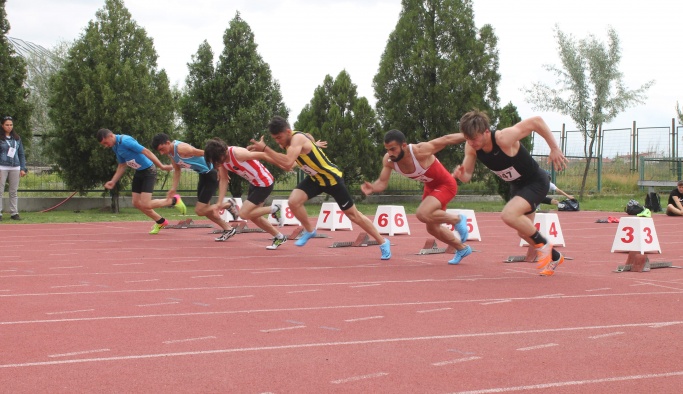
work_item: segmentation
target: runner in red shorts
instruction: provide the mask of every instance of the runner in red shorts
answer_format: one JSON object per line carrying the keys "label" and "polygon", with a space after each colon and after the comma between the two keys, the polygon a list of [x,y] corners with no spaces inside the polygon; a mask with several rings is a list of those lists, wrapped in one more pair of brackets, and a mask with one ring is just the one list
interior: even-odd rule
{"label": "runner in red shorts", "polygon": [[[428,232],[437,239],[456,249],[455,256],[447,263],[457,264],[472,252],[471,248],[463,243],[467,240],[467,233],[466,218],[462,215],[454,215],[446,212],[447,204],[457,195],[457,183],[449,171],[440,162],[434,155],[446,146],[465,142],[464,137],[459,133],[440,137],[430,141],[416,144],[407,144],[403,133],[398,130],[390,130],[385,134],[384,143],[387,152],[384,157],[382,170],[378,179],[374,183],[366,182],[361,186],[362,192],[367,195],[385,190],[388,184],[392,170],[411,179],[424,183],[424,191],[422,201],[416,211],[417,219],[424,223]],[[453,224],[459,238],[442,223]]]}

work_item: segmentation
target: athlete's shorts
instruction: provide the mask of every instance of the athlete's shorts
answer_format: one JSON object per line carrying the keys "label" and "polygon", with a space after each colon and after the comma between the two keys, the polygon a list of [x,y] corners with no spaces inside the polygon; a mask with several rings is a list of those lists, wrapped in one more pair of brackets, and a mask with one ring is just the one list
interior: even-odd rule
{"label": "athlete's shorts", "polygon": [[444,178],[443,182],[439,184],[433,185],[424,184],[424,190],[422,198],[423,201],[427,196],[432,196],[436,198],[441,202],[442,210],[447,210],[447,204],[456,196],[457,192],[457,183],[453,177]]}
{"label": "athlete's shorts", "polygon": [[274,188],[274,184],[267,187],[261,187],[250,184],[248,191],[248,195],[247,200],[255,205],[259,205],[265,202],[265,200],[269,197],[271,193]]}
{"label": "athlete's shorts", "polygon": [[510,183],[510,193],[511,197],[517,196],[521,197],[529,203],[531,207],[531,210],[525,214],[529,214],[534,213],[537,208],[544,200],[549,190],[549,182],[547,174],[545,171],[539,168],[538,173],[532,180],[523,184]]}
{"label": "athlete's shorts", "polygon": [[217,171],[213,169],[209,171],[204,173],[200,173],[197,188],[197,202],[205,204],[209,204],[214,195],[214,194],[217,189],[219,184],[218,180]]}
{"label": "athlete's shorts", "polygon": [[353,199],[348,191],[342,178],[337,178],[337,184],[332,186],[323,186],[317,183],[310,177],[306,177],[295,187],[305,192],[309,199],[313,198],[323,193],[323,192],[333,197],[343,212],[354,206]]}
{"label": "athlete's shorts", "polygon": [[156,167],[153,165],[143,170],[136,170],[133,178],[132,183],[131,189],[132,193],[153,193],[156,181],[157,172]]}

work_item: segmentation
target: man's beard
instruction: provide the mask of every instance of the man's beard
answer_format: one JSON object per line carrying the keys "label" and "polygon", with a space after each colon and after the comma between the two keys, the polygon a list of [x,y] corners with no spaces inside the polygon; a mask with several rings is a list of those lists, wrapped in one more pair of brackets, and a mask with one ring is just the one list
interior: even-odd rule
{"label": "man's beard", "polygon": [[391,159],[392,162],[397,162],[399,161],[404,157],[405,153],[402,149],[401,152],[395,159]]}

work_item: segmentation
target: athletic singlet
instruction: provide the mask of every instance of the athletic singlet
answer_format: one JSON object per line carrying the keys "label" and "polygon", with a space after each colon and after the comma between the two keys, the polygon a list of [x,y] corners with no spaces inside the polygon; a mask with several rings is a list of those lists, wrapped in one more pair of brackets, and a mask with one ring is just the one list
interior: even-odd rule
{"label": "athletic singlet", "polygon": [[400,169],[397,163],[394,162],[394,170],[404,176],[418,181],[424,183],[429,186],[436,185],[442,183],[444,178],[452,178],[451,174],[444,167],[436,157],[435,161],[426,169],[423,168],[413,154],[412,144],[408,144],[415,169],[414,173],[409,174],[403,173]]}
{"label": "athletic singlet", "polygon": [[174,162],[182,168],[191,169],[201,174],[207,173],[213,168],[213,164],[207,164],[203,156],[193,156],[186,158],[181,157],[178,152],[178,145],[183,142],[176,140],[174,143],[173,155],[170,155]]}
{"label": "athletic singlet", "polygon": [[481,162],[504,181],[519,184],[523,184],[534,180],[538,175],[540,169],[537,162],[531,156],[524,146],[521,143],[517,154],[513,157],[506,155],[497,144],[495,138],[495,131],[491,131],[491,137],[493,148],[488,154],[482,150],[476,150],[477,157]]}
{"label": "athletic singlet", "polygon": [[[332,186],[338,184],[338,179],[342,178],[342,171],[334,165],[320,149],[312,142],[312,148],[310,152],[306,154],[301,154],[297,157],[296,162],[305,173],[310,176],[313,181],[322,186]],[[304,134],[296,130],[293,135],[300,134]]]}
{"label": "athletic singlet", "polygon": [[257,187],[268,187],[274,184],[274,177],[260,161],[254,160],[238,161],[234,155],[232,146],[229,146],[227,153],[227,161],[222,164],[224,168],[235,173],[245,179],[251,184]]}
{"label": "athletic singlet", "polygon": [[141,145],[132,136],[120,134],[122,135],[115,135],[115,143],[112,149],[115,153],[116,157],[118,163],[126,165],[138,171],[145,170],[153,166],[153,162],[142,153],[145,148]]}

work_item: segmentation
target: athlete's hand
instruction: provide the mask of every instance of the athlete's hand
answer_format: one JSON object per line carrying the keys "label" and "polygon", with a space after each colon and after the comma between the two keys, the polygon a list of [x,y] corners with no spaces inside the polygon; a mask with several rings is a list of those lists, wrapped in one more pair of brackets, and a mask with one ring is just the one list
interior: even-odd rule
{"label": "athlete's hand", "polygon": [[164,164],[159,168],[161,169],[169,172],[173,170],[173,166],[169,164]]}
{"label": "athlete's hand", "polygon": [[556,171],[561,171],[567,168],[568,160],[559,148],[555,148],[550,151],[547,162],[552,163]]}
{"label": "athlete's hand", "polygon": [[461,178],[464,174],[464,168],[460,165],[458,165],[453,171],[452,176],[457,180],[461,180]]}
{"label": "athlete's hand", "polygon": [[373,193],[373,187],[371,183],[366,181],[361,186],[361,190],[365,195],[369,195]]}
{"label": "athlete's hand", "polygon": [[247,147],[248,150],[251,151],[263,152],[266,146],[266,143],[264,142],[264,138],[262,135],[259,141],[257,141],[253,138],[249,141],[253,144]]}
{"label": "athlete's hand", "polygon": [[104,184],[104,187],[109,190],[113,189],[115,186],[116,182],[110,181],[109,181]]}

